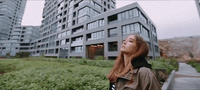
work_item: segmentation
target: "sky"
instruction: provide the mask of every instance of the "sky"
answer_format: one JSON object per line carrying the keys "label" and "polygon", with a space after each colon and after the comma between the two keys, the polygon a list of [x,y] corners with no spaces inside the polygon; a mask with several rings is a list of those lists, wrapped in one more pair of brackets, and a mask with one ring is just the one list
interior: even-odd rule
{"label": "sky", "polygon": [[[200,36],[200,20],[195,2],[194,0],[116,0],[116,8],[120,8],[129,4],[136,2],[138,3],[148,16],[149,16],[156,26],[157,31],[157,35],[158,39],[165,39],[177,37],[197,36]],[[22,25],[28,25],[37,26],[41,25],[43,8],[44,6],[44,0],[28,0],[26,6],[24,14],[22,21]]]}

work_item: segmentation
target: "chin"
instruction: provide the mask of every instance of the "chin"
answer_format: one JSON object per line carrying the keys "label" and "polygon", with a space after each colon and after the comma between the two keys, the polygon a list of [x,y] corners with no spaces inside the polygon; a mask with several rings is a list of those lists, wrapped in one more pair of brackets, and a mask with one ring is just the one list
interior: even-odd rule
{"label": "chin", "polygon": [[124,49],[120,49],[121,53],[122,52],[126,51]]}

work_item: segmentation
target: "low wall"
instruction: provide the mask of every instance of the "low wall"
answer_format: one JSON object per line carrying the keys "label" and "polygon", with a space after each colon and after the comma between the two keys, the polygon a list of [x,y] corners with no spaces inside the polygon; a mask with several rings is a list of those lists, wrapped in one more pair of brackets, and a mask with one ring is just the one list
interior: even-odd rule
{"label": "low wall", "polygon": [[175,75],[175,70],[173,70],[169,76],[167,80],[167,82],[166,80],[162,87],[162,90],[171,90],[173,88]]}

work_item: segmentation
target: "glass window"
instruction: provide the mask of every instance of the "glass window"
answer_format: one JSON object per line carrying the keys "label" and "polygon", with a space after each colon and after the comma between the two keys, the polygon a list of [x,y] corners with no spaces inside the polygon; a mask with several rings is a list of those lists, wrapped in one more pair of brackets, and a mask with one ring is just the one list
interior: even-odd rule
{"label": "glass window", "polygon": [[117,41],[113,42],[108,42],[108,51],[118,51],[118,46]]}
{"label": "glass window", "polygon": [[130,27],[130,32],[133,33],[134,33],[134,27],[135,29],[134,24],[131,24]]}
{"label": "glass window", "polygon": [[138,17],[138,9],[136,8],[134,9],[133,10],[133,15],[134,17]]}
{"label": "glass window", "polygon": [[59,38],[61,38],[61,34],[59,32],[58,37]]}
{"label": "glass window", "polygon": [[150,42],[147,42],[149,46],[149,51],[151,51],[151,46]]}
{"label": "glass window", "polygon": [[133,10],[129,10],[129,17],[132,18],[133,16]]}
{"label": "glass window", "polygon": [[158,46],[154,45],[155,49],[155,52],[158,52]]}
{"label": "glass window", "polygon": [[127,10],[125,13],[125,18],[128,19],[129,19],[129,14]]}
{"label": "glass window", "polygon": [[130,34],[130,26],[128,25],[126,25],[126,30],[127,34]]}
{"label": "glass window", "polygon": [[122,26],[122,35],[126,35],[126,26]]}
{"label": "glass window", "polygon": [[123,13],[125,12],[121,13],[121,17],[123,18],[120,19],[124,20],[125,18],[125,13]]}
{"label": "glass window", "polygon": [[66,36],[66,32],[62,32],[62,37],[65,37]]}
{"label": "glass window", "polygon": [[111,28],[113,29],[109,29],[108,32],[108,37],[117,37],[117,28]]}
{"label": "glass window", "polygon": [[136,32],[140,32],[140,27],[139,23],[136,23],[135,26],[135,30]]}
{"label": "glass window", "polygon": [[103,39],[104,37],[104,31],[102,31],[101,36]]}
{"label": "glass window", "polygon": [[70,31],[68,31],[70,30],[66,31],[68,37],[70,35]]}
{"label": "glass window", "polygon": [[97,33],[93,33],[93,39],[97,39]]}
{"label": "glass window", "polygon": [[61,40],[61,45],[65,45],[65,39],[63,40]]}

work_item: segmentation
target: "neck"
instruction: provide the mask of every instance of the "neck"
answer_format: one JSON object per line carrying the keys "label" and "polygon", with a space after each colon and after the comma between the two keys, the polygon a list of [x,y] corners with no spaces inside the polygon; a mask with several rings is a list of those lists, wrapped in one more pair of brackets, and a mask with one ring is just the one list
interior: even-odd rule
{"label": "neck", "polygon": [[129,59],[131,55],[129,54],[124,54],[124,60],[125,68],[128,64],[128,59]]}

